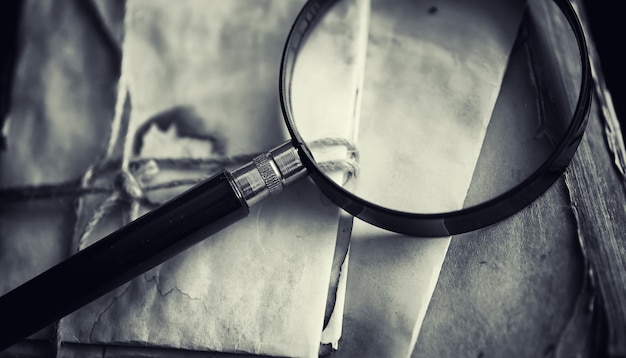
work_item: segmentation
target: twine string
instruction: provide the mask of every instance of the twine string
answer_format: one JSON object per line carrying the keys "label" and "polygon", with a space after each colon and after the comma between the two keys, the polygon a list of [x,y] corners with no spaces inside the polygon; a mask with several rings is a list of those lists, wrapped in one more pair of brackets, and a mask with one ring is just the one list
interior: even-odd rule
{"label": "twine string", "polygon": [[[103,160],[92,168],[90,178],[113,171],[118,171],[111,186],[81,185],[81,180],[71,180],[63,183],[55,184],[31,185],[7,188],[0,188],[0,206],[24,201],[73,197],[81,197],[87,195],[106,195],[106,199],[99,204],[94,213],[82,229],[78,239],[79,245],[83,244],[102,220],[110,213],[113,208],[121,203],[140,204],[150,209],[154,209],[162,203],[149,199],[149,193],[161,190],[193,186],[207,179],[211,173],[228,166],[242,165],[248,162],[261,153],[232,156],[225,156],[206,158],[138,158],[130,159],[127,166],[121,166],[122,159]],[[355,145],[343,138],[326,138],[309,143],[312,149],[335,146],[342,146],[346,148],[348,154],[345,159],[329,160],[318,163],[319,168],[325,172],[344,172],[346,176],[346,182],[358,175],[358,151]],[[177,179],[153,184],[149,184],[162,169],[187,170],[200,169],[208,175],[195,178]]]}
{"label": "twine string", "polygon": [[[117,170],[118,172],[112,186],[91,186],[81,187],[80,180],[71,180],[66,182],[55,184],[29,185],[5,188],[0,188],[0,206],[23,201],[83,196],[99,194],[109,195],[108,199],[113,203],[123,200],[139,203],[151,207],[161,204],[153,202],[148,198],[147,193],[161,190],[195,185],[207,179],[209,175],[196,178],[171,180],[155,184],[147,184],[162,169],[186,170],[199,169],[209,174],[225,167],[245,164],[260,153],[231,156],[225,156],[206,158],[135,158],[129,160],[129,169],[120,169],[121,158],[103,161],[94,168],[94,176]],[[325,172],[345,172],[348,178],[355,178],[358,174],[358,150],[352,143],[345,139],[339,138],[327,138],[310,143],[310,148],[316,148],[332,146],[344,146],[349,154],[345,159],[329,160],[318,163],[319,168]]]}

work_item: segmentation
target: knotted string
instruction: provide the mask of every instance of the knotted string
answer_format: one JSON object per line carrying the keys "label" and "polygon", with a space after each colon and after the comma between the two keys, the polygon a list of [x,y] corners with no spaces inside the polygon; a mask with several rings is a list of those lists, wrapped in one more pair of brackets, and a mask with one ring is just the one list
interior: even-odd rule
{"label": "knotted string", "polygon": [[[133,203],[138,203],[153,210],[162,203],[150,200],[147,194],[159,190],[193,186],[207,179],[209,175],[222,168],[245,164],[261,153],[232,156],[225,156],[206,158],[140,158],[130,159],[128,167],[120,166],[122,159],[105,160],[93,167],[91,177],[111,171],[118,170],[112,185],[108,186],[81,186],[81,180],[73,180],[57,184],[32,185],[7,188],[0,188],[0,206],[23,201],[83,196],[96,194],[108,196],[99,206],[83,229],[79,239],[81,243],[90,235],[101,220],[117,205],[122,202]],[[346,176],[346,182],[358,176],[358,150],[354,144],[344,138],[325,138],[310,143],[309,147],[313,149],[337,146],[346,147],[347,153],[346,159],[329,160],[318,163],[319,168],[325,172],[344,172]],[[155,184],[147,184],[164,168],[171,169],[202,169],[207,175],[196,178],[171,180]]]}
{"label": "knotted string", "polygon": [[[151,185],[142,183],[147,182],[162,169],[202,169],[210,173],[229,166],[243,165],[262,153],[232,156],[227,156],[207,158],[138,158],[129,160],[130,170],[121,170],[120,169],[113,186],[97,186],[79,187],[80,180],[73,180],[56,184],[29,185],[5,188],[0,188],[0,205],[4,205],[23,201],[83,196],[93,194],[107,194],[118,193],[121,198],[140,201],[148,200],[144,193],[164,189],[194,185],[206,180],[208,176],[191,179],[179,179]],[[347,140],[339,138],[327,138],[310,143],[310,147],[315,148],[335,146],[345,146],[349,155],[347,159],[329,160],[318,163],[318,167],[325,173],[340,172],[346,173],[348,179],[358,177],[358,151],[354,145]],[[119,168],[120,159],[115,159],[102,163],[94,169],[94,176]]]}

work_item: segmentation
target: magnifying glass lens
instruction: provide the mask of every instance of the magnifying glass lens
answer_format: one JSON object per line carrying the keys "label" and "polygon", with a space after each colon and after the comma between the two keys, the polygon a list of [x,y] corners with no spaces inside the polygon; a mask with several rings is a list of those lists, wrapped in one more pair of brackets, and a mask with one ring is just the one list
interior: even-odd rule
{"label": "magnifying glass lens", "polygon": [[[518,192],[534,185],[548,172],[563,167],[570,158],[562,155],[578,140],[584,117],[579,104],[586,96],[582,88],[584,77],[580,45],[568,17],[556,2],[535,1],[499,2],[479,7],[453,1],[440,1],[437,6],[417,2],[372,0],[371,4],[365,1],[340,1],[321,12],[297,44],[287,90],[291,107],[288,120],[297,139],[302,141],[318,164],[318,169],[343,190],[372,206],[424,217],[461,214],[510,199]],[[339,164],[326,169],[320,163]]]}

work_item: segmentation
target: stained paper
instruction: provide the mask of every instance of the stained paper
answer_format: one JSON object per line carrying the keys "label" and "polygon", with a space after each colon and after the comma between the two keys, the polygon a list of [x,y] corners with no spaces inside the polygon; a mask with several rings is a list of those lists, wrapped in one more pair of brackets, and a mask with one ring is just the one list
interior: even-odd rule
{"label": "stained paper", "polygon": [[[358,141],[361,157],[361,175],[355,186],[356,193],[373,202],[401,210],[417,212],[436,212],[460,209],[463,205],[472,177],[523,11],[524,1],[502,2],[494,0],[418,2],[373,0],[372,6],[369,38]],[[451,238],[420,239],[389,233],[360,221],[355,221],[352,236],[344,322],[344,346],[338,352],[339,356],[379,357],[383,356],[406,357],[411,355]]]}
{"label": "stained paper", "polygon": [[[27,43],[20,62],[9,129],[9,152],[0,155],[2,185],[32,184],[80,178],[94,161],[126,158],[117,164],[146,186],[208,175],[206,168],[178,169],[149,163],[138,168],[131,163],[134,158],[220,157],[267,151],[285,138],[276,100],[279,56],[289,26],[302,2],[242,1],[167,2],[129,1],[125,10],[124,31],[113,32],[123,54],[121,77],[115,71],[115,61],[93,40],[99,37],[72,2],[48,6],[27,2],[28,23],[52,23],[55,29],[35,32],[42,43]],[[61,321],[57,332],[62,356],[82,356],[89,345],[129,345],[94,351],[94,356],[134,355],[142,346],[152,357],[168,351],[161,347],[200,351],[246,352],[288,356],[317,356],[320,341],[332,343],[338,356],[410,356],[438,277],[450,238],[414,240],[355,222],[348,262],[334,256],[336,242],[352,224],[306,180],[276,198],[269,199],[255,208],[248,219],[162,265]],[[368,55],[326,77],[311,72],[303,81],[347,80],[323,93],[328,98],[318,106],[304,103],[305,113],[343,113],[351,120],[339,131],[313,135],[351,138],[361,153],[361,175],[347,183],[361,196],[409,210],[451,210],[462,206],[521,15],[522,1],[501,3],[494,0],[415,2],[373,0],[371,14],[344,7],[334,20],[360,14],[348,29],[369,28],[368,44],[345,47]],[[24,204],[25,217],[16,218],[18,211],[2,212],[0,265],[21,274],[2,281],[4,292],[71,253],[86,246],[150,208],[139,203],[107,202],[107,195],[81,198],[76,223],[72,225],[74,205],[65,202],[33,217],[33,204]],[[419,176],[396,185],[430,188],[399,202],[385,195],[380,175],[394,170],[395,163],[367,162],[388,147],[380,143],[394,126],[405,125],[407,115],[412,121],[410,149],[421,168]],[[83,184],[112,185],[117,177],[93,169]],[[163,201],[184,187],[147,193],[151,201]],[[430,175],[444,159],[455,163],[446,175]],[[344,146],[318,153],[319,158],[349,155]],[[335,308],[328,325],[335,328],[322,333],[326,305]],[[73,241],[61,234],[42,240],[46,233],[75,232]],[[102,220],[93,221],[95,211],[111,206]],[[337,293],[336,300],[327,303],[329,285]],[[69,25],[91,29],[84,32],[64,30]],[[115,21],[115,11],[105,13],[105,22]],[[12,142],[12,138],[38,138],[32,141]],[[458,118],[470,121],[458,131]],[[328,284],[341,271],[339,282]],[[25,170],[20,163],[35,163]],[[344,182],[346,177],[339,173],[336,180]],[[75,50],[96,47],[95,52]],[[360,79],[361,64],[367,75]],[[52,328],[45,337],[54,337]]]}
{"label": "stained paper", "polygon": [[[115,95],[109,89],[114,88],[118,72],[115,59],[105,48],[91,45],[98,36],[98,30],[82,14],[82,8],[76,2],[50,3],[24,1],[19,31],[21,40],[15,66],[11,105],[4,128],[7,138],[7,146],[0,154],[0,187],[4,188],[73,182],[77,183],[82,174],[99,155],[112,114]],[[0,294],[4,294],[67,257],[70,250],[70,236],[75,218],[74,201],[71,197],[7,204],[1,197],[0,214]],[[50,340],[54,338],[54,327],[48,327],[31,338]],[[75,51],[81,48],[91,48],[91,51]]]}
{"label": "stained paper", "polygon": [[[321,339],[337,237],[341,232],[339,209],[321,194],[310,181],[304,180],[252,208],[249,217],[217,234],[62,320],[59,329],[60,340],[68,343],[61,353],[72,356],[74,343],[113,345],[128,344],[202,351],[237,352],[285,356],[317,356]],[[116,119],[118,127],[129,133],[112,141],[109,152],[123,154],[122,170],[129,170],[142,185],[156,185],[173,180],[188,180],[207,174],[205,167],[191,167],[183,170],[151,164],[134,168],[132,161],[139,158],[211,158],[234,157],[268,150],[286,140],[277,99],[278,68],[283,44],[290,26],[301,3],[260,2],[251,7],[249,1],[212,2],[128,1],[126,6],[122,64]],[[356,81],[339,82],[343,99],[335,109],[340,115],[353,113]],[[79,250],[96,241],[115,225],[102,221],[87,234],[75,240]],[[149,192],[149,199],[159,202],[174,194],[176,190]],[[129,207],[131,218],[146,212],[149,208],[136,202]],[[84,215],[92,215],[103,202],[90,203],[83,200]],[[342,70],[352,72],[354,66],[346,62]],[[336,329],[330,336],[336,342],[341,331]],[[332,320],[340,323],[342,316],[339,312]],[[354,21],[345,16],[338,19],[349,23]],[[357,2],[345,2],[348,9]],[[332,308],[342,311],[340,302]],[[77,226],[84,232],[88,224]]]}
{"label": "stained paper", "polygon": [[[351,188],[355,183],[358,172],[358,150],[355,146],[359,123],[369,28],[370,0],[339,2],[318,19],[313,30],[308,32],[295,58],[292,81],[288,90],[294,122],[298,131],[310,148],[316,160],[320,162],[342,159],[346,169],[325,174],[346,188]],[[348,255],[343,262],[335,262],[333,269],[338,273],[331,275],[338,280],[328,291],[335,294],[333,313],[322,336],[322,343],[330,345],[330,350],[338,349],[342,331],[345,290],[348,273]],[[338,248],[348,243],[352,228],[352,217],[343,211],[340,223],[340,231],[338,237]],[[331,139],[343,144],[321,146],[315,145],[317,140]]]}

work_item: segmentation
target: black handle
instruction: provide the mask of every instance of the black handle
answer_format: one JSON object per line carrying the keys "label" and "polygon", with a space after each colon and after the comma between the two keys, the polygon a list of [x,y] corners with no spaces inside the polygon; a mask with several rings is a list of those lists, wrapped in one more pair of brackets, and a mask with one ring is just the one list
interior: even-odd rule
{"label": "black handle", "polygon": [[249,208],[236,188],[231,184],[232,178],[228,172],[224,171],[132,222],[15,289],[0,297],[0,351],[5,349],[70,313],[154,267],[196,243],[249,214]]}

